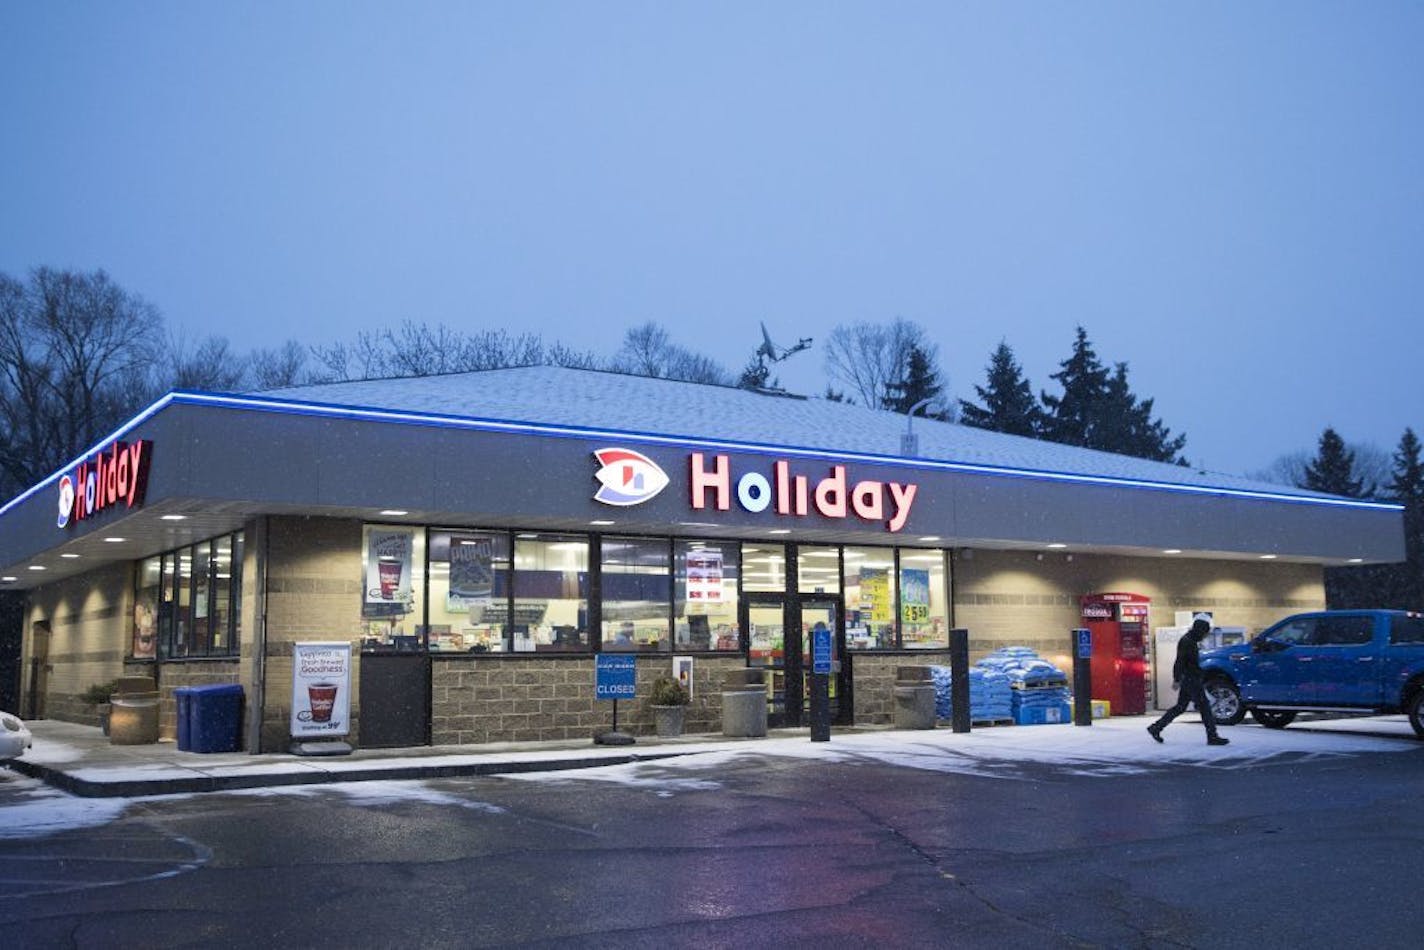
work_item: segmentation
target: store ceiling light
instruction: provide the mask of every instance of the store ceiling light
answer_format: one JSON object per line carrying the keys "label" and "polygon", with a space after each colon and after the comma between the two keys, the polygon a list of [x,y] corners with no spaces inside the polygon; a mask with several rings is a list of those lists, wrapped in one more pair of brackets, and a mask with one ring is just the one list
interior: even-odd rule
{"label": "store ceiling light", "polygon": [[8,583],[17,581],[19,579],[15,576],[6,575],[8,576],[0,577],[0,582],[4,582]]}
{"label": "store ceiling light", "polygon": [[34,571],[43,571],[47,569],[44,565],[29,565],[27,570]]}
{"label": "store ceiling light", "polygon": [[610,526],[616,524],[616,522],[611,520],[593,520],[588,523],[592,526]]}
{"label": "store ceiling light", "polygon": [[61,559],[77,559],[81,556],[76,553],[67,552],[60,555]]}
{"label": "store ceiling light", "polygon": [[122,537],[112,536],[103,538],[102,540],[107,543],[124,543],[127,539]]}
{"label": "store ceiling light", "polygon": [[1067,544],[1063,543],[1051,543],[1046,546],[1050,549],[1063,549],[1067,547]]}
{"label": "store ceiling light", "polygon": [[920,538],[920,541],[925,542],[937,542],[943,539],[940,536],[929,535],[931,536],[924,536]]}
{"label": "store ceiling light", "polygon": [[1348,559],[1348,563],[1356,564],[1363,563],[1363,558],[1356,557]]}
{"label": "store ceiling light", "polygon": [[380,510],[379,514],[383,516],[390,516],[395,517],[404,516],[409,514],[408,510],[392,509]]}
{"label": "store ceiling light", "polygon": [[167,521],[179,521],[186,520],[188,516],[181,514],[167,514],[160,516],[160,520]]}
{"label": "store ceiling light", "polygon": [[1167,554],[1181,554],[1183,549],[1172,548],[1164,549],[1162,553]]}
{"label": "store ceiling light", "polygon": [[771,529],[768,533],[772,535],[786,535],[791,533],[790,529]]}
{"label": "store ceiling light", "polygon": [[1260,556],[1260,559],[1264,559],[1269,560],[1278,558],[1276,554],[1265,554]]}

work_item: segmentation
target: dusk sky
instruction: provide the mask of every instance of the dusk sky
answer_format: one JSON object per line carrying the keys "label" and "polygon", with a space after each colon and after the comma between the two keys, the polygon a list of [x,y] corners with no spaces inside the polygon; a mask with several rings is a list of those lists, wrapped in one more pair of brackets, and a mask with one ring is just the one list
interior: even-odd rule
{"label": "dusk sky", "polygon": [[225,335],[236,349],[337,341],[410,318],[469,331],[503,327],[611,355],[628,326],[661,321],[679,343],[739,371],[760,341],[760,320],[782,345],[810,335],[817,345],[777,368],[784,386],[817,396],[827,387],[820,344],[836,324],[908,318],[928,329],[953,396],[971,397],[998,342],[1012,346],[1036,389],[1045,389],[1081,323],[1105,362],[1128,361],[1134,391],[1148,397],[1196,466],[1236,473],[1260,470],[1285,453],[1314,450],[1323,427],[1392,452],[1407,425],[1424,434],[1424,11],[1420,2],[752,3],[360,3],[344,2],[6,2],[0,12],[0,271],[22,278],[33,266],[105,271],[191,336]]}

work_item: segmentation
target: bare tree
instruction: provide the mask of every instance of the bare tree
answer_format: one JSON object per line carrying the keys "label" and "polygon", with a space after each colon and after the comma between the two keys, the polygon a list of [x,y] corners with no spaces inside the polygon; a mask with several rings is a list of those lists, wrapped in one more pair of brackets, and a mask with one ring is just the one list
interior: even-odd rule
{"label": "bare tree", "polygon": [[[1389,484],[1393,464],[1391,454],[1370,443],[1345,443],[1345,450],[1354,455],[1350,476],[1366,485],[1380,486]],[[1277,484],[1301,487],[1306,485],[1307,471],[1314,459],[1314,452],[1307,450],[1298,450],[1278,457],[1264,469],[1249,473],[1249,477]]]}
{"label": "bare tree", "polygon": [[610,364],[615,371],[638,375],[720,385],[732,385],[733,377],[724,367],[708,357],[695,353],[673,343],[667,329],[651,321],[626,331],[622,345]]}
{"label": "bare tree", "polygon": [[248,366],[251,383],[259,390],[267,390],[292,387],[304,382],[304,373],[308,351],[295,341],[289,340],[279,349],[259,349],[250,354]]}
{"label": "bare tree", "polygon": [[0,273],[0,478],[7,493],[33,484],[92,446],[142,404],[147,394],[144,383],[162,337],[162,320],[154,306],[115,284],[103,270],[85,274],[38,267],[24,284]]}
{"label": "bare tree", "polygon": [[231,351],[227,339],[211,335],[194,346],[181,331],[170,335],[156,373],[156,388],[160,391],[176,389],[228,392],[240,390],[246,377],[250,357],[243,357]]}
{"label": "bare tree", "polygon": [[937,372],[938,347],[929,341],[924,329],[912,321],[897,318],[889,324],[876,324],[861,322],[849,325],[839,325],[832,330],[825,348],[825,367],[828,375],[843,384],[861,405],[875,408],[885,407],[890,387],[904,383],[912,350],[918,348]]}

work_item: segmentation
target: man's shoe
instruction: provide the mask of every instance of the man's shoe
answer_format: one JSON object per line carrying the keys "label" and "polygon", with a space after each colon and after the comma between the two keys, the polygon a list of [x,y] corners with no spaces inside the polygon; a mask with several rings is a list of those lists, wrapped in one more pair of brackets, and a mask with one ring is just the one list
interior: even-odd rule
{"label": "man's shoe", "polygon": [[1220,736],[1212,736],[1207,739],[1207,745],[1220,746],[1229,744],[1229,740]]}
{"label": "man's shoe", "polygon": [[1161,736],[1161,728],[1154,724],[1146,727],[1146,730],[1156,742],[1161,743],[1164,741]]}

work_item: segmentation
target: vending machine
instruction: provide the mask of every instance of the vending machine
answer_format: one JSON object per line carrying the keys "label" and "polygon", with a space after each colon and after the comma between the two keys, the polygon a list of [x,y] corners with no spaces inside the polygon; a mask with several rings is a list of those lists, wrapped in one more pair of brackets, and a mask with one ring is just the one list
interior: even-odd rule
{"label": "vending machine", "polygon": [[1147,646],[1150,598],[1138,594],[1123,592],[1103,592],[1082,596],[1080,600],[1083,625],[1092,632],[1092,699],[1108,701],[1112,715],[1130,715],[1146,713],[1150,679]]}

